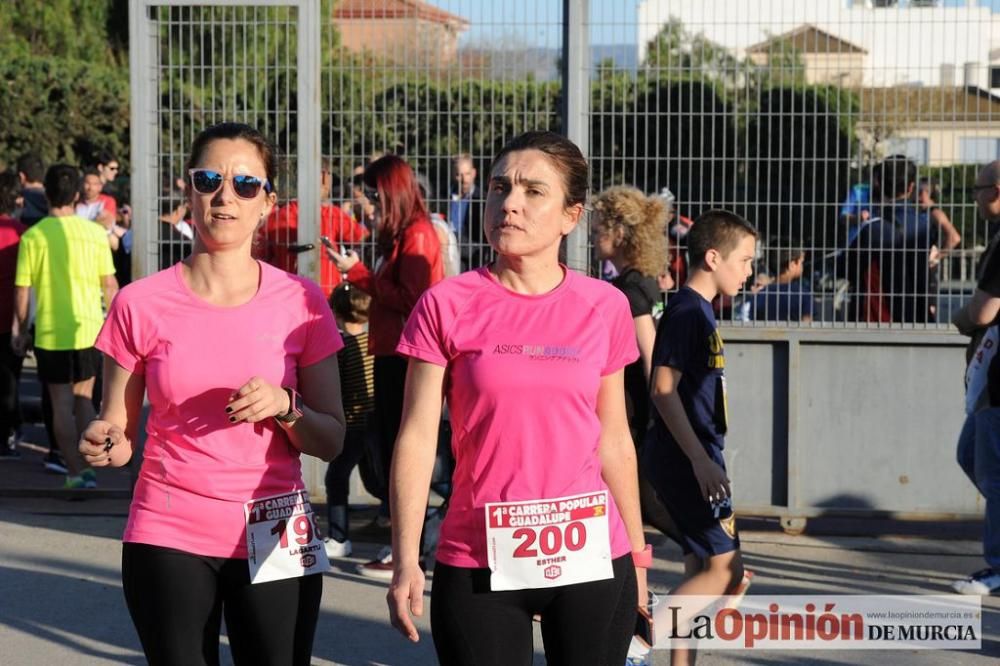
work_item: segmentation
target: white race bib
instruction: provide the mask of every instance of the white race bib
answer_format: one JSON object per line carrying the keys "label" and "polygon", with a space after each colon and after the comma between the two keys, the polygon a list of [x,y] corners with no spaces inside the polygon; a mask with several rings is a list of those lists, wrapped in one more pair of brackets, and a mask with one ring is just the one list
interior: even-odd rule
{"label": "white race bib", "polygon": [[968,364],[966,374],[966,414],[970,415],[976,412],[983,392],[987,387],[989,367],[1000,346],[1000,326],[994,325],[988,328],[979,343],[976,350]]}
{"label": "white race bib", "polygon": [[608,491],[599,491],[555,499],[492,503],[485,505],[488,564],[491,571],[491,591],[544,588],[613,578],[608,515]]}
{"label": "white race bib", "polygon": [[325,572],[330,566],[316,524],[314,515],[305,489],[273,496],[255,499],[245,503],[246,532],[250,578],[253,584]]}

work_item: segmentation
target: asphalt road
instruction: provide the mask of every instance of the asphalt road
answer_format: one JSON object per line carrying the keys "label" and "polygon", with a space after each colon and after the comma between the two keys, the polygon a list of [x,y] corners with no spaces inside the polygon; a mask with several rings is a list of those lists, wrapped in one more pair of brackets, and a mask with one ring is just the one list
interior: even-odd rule
{"label": "asphalt road", "polygon": [[[64,666],[144,662],[122,598],[120,580],[120,536],[127,510],[127,500],[103,497],[71,502],[63,497],[0,497],[0,665],[58,664]],[[940,535],[903,537],[789,536],[761,525],[742,529],[746,564],[757,573],[752,593],[794,594],[820,591],[861,594],[945,594],[949,581],[981,566],[977,541]],[[380,535],[372,535],[368,543],[357,543],[355,557],[337,562],[326,576],[319,629],[314,648],[314,664],[381,664],[405,666],[435,663],[427,616],[419,621],[422,639],[415,646],[396,636],[387,623],[384,603],[385,585],[356,575],[354,566],[376,554]],[[984,598],[984,644],[980,652],[906,651],[702,652],[699,665],[760,664],[995,664],[1000,656],[1000,598]],[[681,574],[680,551],[673,546],[661,546],[649,578],[654,589],[664,591],[677,584]],[[536,664],[544,664],[540,637],[536,632]],[[669,664],[669,654],[657,651],[654,664]],[[371,514],[356,515],[358,526]],[[232,663],[224,646],[224,663]]]}

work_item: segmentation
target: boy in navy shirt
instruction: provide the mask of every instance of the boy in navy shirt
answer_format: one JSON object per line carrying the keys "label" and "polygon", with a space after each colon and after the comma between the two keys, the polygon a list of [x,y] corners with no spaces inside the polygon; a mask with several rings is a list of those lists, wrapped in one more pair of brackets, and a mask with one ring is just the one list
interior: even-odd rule
{"label": "boy in navy shirt", "polygon": [[[671,594],[708,595],[738,594],[745,591],[746,584],[733,512],[731,490],[722,453],[727,426],[727,411],[723,345],[711,304],[716,295],[735,296],[751,275],[757,236],[755,228],[735,213],[713,209],[698,217],[687,236],[691,271],[684,287],[668,302],[656,336],[653,351],[652,401],[655,407],[654,427],[644,453],[644,464],[650,480],[684,536],[682,546],[685,556],[685,580]],[[673,664],[694,663],[695,652],[682,648],[673,649]]]}

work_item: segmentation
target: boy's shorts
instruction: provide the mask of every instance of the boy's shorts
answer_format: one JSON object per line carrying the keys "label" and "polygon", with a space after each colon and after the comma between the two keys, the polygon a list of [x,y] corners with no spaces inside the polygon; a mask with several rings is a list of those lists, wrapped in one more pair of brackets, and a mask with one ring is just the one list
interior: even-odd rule
{"label": "boy's shorts", "polygon": [[[689,459],[676,445],[663,443],[659,441],[648,441],[643,452],[642,469],[682,534],[682,548],[685,555],[693,554],[702,559],[731,552],[740,549],[740,542],[736,527],[732,496],[722,502],[717,508],[703,498],[698,482]],[[726,471],[725,461],[721,450],[713,446],[708,451],[710,457]],[[672,446],[676,451],[667,451],[668,446]]]}
{"label": "boy's shorts", "polygon": [[93,347],[77,350],[46,350],[35,347],[34,353],[37,364],[37,371],[39,379],[48,384],[71,384],[81,382],[97,376],[103,360],[102,352]]}

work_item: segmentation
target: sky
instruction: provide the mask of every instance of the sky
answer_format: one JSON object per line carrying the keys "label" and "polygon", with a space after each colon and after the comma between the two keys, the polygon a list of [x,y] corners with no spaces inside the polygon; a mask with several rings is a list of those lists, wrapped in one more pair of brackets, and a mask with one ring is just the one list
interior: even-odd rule
{"label": "sky", "polygon": [[[432,4],[468,19],[472,24],[461,40],[462,45],[524,45],[537,47],[556,48],[561,44],[561,26],[562,0],[504,0],[500,2],[489,0],[427,0]],[[638,0],[590,0],[591,44],[626,44],[635,42]],[[978,0],[978,4],[990,7],[993,12],[1000,12],[1000,0]],[[962,6],[966,0],[944,0],[946,6]]]}

